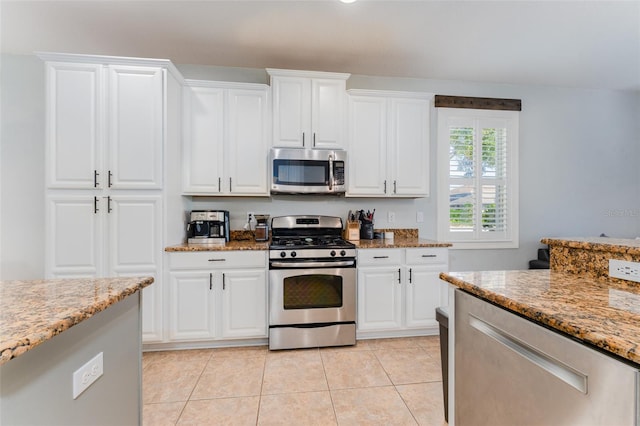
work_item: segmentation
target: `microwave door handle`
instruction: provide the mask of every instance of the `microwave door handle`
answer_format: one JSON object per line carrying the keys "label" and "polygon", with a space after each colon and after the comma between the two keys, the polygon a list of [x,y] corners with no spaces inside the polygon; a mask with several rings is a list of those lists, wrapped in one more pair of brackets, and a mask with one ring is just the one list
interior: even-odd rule
{"label": "microwave door handle", "polygon": [[332,191],[333,189],[334,178],[333,171],[333,156],[331,153],[329,156],[329,190]]}

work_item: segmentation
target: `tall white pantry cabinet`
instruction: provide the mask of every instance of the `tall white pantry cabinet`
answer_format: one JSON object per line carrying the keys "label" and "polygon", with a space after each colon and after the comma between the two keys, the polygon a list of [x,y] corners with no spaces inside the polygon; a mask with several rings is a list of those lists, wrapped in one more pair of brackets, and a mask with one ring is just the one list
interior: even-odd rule
{"label": "tall white pantry cabinet", "polygon": [[164,241],[165,181],[164,152],[168,135],[179,134],[170,126],[179,126],[179,107],[167,105],[180,100],[180,78],[168,61],[77,55],[39,54],[46,64],[46,216],[45,272],[46,278],[88,278],[112,276],[153,276],[156,282],[142,292],[143,341],[160,341],[164,338],[162,323],[162,265]]}

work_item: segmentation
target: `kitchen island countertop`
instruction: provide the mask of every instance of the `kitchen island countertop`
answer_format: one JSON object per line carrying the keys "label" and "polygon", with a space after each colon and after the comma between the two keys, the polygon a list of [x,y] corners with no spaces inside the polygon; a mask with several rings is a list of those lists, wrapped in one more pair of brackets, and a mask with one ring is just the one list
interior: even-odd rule
{"label": "kitchen island countertop", "polygon": [[583,342],[640,365],[640,285],[631,282],[606,280],[559,271],[547,270],[528,270],[524,271],[494,271],[441,273],[440,278],[468,292],[542,325],[566,334]]}
{"label": "kitchen island countertop", "polygon": [[73,326],[89,318],[149,285],[155,281],[150,277],[121,277],[117,278],[85,279],[60,279],[25,281],[0,281],[0,365],[23,354]]}

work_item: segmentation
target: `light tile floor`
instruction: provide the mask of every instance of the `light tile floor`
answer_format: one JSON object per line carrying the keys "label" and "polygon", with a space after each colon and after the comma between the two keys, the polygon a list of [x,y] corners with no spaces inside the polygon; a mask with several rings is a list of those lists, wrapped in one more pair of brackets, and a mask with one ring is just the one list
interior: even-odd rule
{"label": "light tile floor", "polygon": [[389,339],[362,340],[352,347],[269,351],[266,346],[159,352],[143,353],[143,424],[148,425],[440,425],[446,424],[444,420],[439,344],[438,336]]}

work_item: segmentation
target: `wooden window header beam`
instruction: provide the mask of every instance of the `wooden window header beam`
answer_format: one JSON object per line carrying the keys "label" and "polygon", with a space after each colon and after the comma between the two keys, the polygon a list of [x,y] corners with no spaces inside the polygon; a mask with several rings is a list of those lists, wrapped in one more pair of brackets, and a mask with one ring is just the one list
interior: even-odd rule
{"label": "wooden window header beam", "polygon": [[473,109],[496,110],[517,111],[521,111],[522,108],[520,99],[481,98],[477,97],[467,97],[455,96],[435,95],[435,107],[458,108]]}

